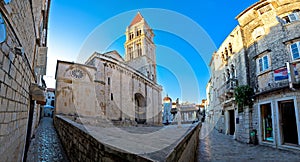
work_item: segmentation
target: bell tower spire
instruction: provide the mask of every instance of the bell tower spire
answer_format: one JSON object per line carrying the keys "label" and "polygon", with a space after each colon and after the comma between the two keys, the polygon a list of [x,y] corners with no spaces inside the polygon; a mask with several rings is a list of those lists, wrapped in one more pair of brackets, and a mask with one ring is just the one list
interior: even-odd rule
{"label": "bell tower spire", "polygon": [[139,11],[126,30],[126,41],[124,45],[125,47],[125,60],[129,66],[133,67],[134,68],[143,74],[147,77],[155,82],[156,82],[156,61],[155,46],[153,42],[154,33],[147,23],[144,18]]}

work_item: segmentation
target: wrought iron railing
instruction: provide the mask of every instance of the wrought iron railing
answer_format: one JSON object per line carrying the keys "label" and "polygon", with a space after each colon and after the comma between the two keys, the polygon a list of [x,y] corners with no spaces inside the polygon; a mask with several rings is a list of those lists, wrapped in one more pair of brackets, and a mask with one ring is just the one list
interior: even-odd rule
{"label": "wrought iron railing", "polygon": [[227,80],[219,89],[218,92],[218,96],[221,96],[226,94],[227,93],[232,93],[235,87],[237,87],[238,84],[237,79],[231,79]]}

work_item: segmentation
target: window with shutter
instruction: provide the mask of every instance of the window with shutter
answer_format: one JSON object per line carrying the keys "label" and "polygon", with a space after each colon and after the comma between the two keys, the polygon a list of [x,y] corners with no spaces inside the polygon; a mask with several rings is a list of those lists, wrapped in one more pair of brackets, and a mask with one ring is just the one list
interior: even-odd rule
{"label": "window with shutter", "polygon": [[290,50],[292,57],[293,60],[298,59],[300,58],[300,53],[299,55],[300,51],[300,42],[297,42],[290,45]]}
{"label": "window with shutter", "polygon": [[268,65],[270,64],[269,59],[269,55],[264,55],[260,57],[257,59],[257,69],[258,73],[263,72],[269,69],[270,66]]}

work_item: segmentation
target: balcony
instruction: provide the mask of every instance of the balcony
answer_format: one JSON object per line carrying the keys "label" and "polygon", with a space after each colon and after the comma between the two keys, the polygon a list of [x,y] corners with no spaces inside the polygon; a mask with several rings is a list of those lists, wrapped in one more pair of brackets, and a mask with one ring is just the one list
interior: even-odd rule
{"label": "balcony", "polygon": [[234,90],[235,87],[237,87],[238,83],[237,79],[230,79],[227,81],[219,88],[218,93],[218,97],[224,100],[224,101],[229,100],[233,98]]}

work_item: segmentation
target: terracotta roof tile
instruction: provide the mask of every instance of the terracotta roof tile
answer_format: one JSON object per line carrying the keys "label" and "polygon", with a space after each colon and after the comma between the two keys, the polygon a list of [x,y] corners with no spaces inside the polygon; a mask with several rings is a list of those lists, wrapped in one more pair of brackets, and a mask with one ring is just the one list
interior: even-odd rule
{"label": "terracotta roof tile", "polygon": [[132,21],[130,25],[128,26],[131,26],[139,22],[143,19],[143,16],[139,13],[141,12],[138,12],[134,19]]}

